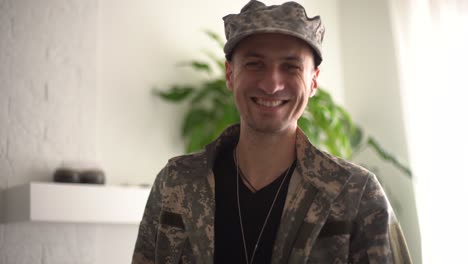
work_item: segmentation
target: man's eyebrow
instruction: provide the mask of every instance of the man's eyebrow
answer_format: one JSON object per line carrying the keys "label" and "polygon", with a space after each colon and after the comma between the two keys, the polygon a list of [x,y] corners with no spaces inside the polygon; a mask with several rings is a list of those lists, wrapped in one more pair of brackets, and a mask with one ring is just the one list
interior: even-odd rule
{"label": "man's eyebrow", "polygon": [[252,57],[257,58],[263,58],[265,57],[261,54],[256,52],[247,52],[247,53],[242,56],[246,58]]}
{"label": "man's eyebrow", "polygon": [[[300,62],[300,63],[304,62],[304,59],[301,57],[293,55],[289,55],[281,58],[282,60],[289,61],[293,61]],[[259,53],[255,52],[248,52],[243,55],[244,58],[264,58],[265,56]]]}
{"label": "man's eyebrow", "polygon": [[293,61],[300,62],[300,63],[304,62],[304,59],[302,57],[291,55],[293,56],[287,56],[283,58],[284,60],[289,61]]}

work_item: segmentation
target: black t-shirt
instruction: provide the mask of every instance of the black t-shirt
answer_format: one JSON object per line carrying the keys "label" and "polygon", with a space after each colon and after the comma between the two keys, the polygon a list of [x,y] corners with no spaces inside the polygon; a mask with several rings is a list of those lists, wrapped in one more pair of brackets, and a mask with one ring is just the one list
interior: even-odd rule
{"label": "black t-shirt", "polygon": [[[217,158],[213,169],[215,177],[215,199],[216,203],[215,220],[215,242],[214,263],[219,264],[227,264],[231,263],[239,264],[246,263],[238,210],[237,197],[237,183],[236,166],[234,161],[233,152],[234,145],[221,151]],[[240,204],[249,260],[251,258],[255,245],[271,205],[284,177],[287,177],[284,182],[264,230],[254,257],[253,263],[270,263],[272,254],[273,246],[279,226],[284,205],[286,198],[289,181],[295,167],[295,161],[287,176],[286,171],[279,177],[275,181],[254,193],[250,191],[240,178],[239,183],[239,188]]]}

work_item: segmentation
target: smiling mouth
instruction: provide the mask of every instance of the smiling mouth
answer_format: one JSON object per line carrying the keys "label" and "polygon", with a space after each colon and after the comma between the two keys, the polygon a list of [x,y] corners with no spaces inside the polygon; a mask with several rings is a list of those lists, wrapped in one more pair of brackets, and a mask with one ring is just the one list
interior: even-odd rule
{"label": "smiling mouth", "polygon": [[285,104],[289,101],[287,100],[267,100],[260,98],[253,97],[252,100],[257,104],[266,107],[268,107],[272,108],[280,106]]}

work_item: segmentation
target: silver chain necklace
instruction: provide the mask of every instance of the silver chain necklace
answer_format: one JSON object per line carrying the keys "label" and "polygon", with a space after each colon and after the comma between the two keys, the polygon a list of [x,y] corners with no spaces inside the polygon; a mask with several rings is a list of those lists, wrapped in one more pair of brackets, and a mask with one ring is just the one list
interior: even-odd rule
{"label": "silver chain necklace", "polygon": [[277,191],[273,201],[270,207],[267,215],[264,221],[262,228],[255,244],[254,251],[253,249],[252,255],[249,262],[247,250],[247,246],[246,244],[243,225],[241,209],[240,205],[239,184],[240,179],[239,174],[239,165],[237,161],[237,152],[235,148],[233,154],[236,166],[237,188],[237,196],[238,212],[240,223],[242,237],[245,255],[246,263],[248,264],[252,264],[262,235],[268,221],[273,208],[276,202],[277,198],[288,175],[291,168],[294,163],[289,167]]}

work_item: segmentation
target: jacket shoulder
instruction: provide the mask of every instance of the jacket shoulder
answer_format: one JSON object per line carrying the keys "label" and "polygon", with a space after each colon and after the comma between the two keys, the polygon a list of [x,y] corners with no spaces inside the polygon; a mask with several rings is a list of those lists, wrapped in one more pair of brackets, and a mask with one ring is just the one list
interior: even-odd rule
{"label": "jacket shoulder", "polygon": [[206,175],[209,171],[206,151],[203,150],[198,152],[177,156],[170,159],[165,167],[166,173],[165,181],[176,185],[186,183],[198,176]]}
{"label": "jacket shoulder", "polygon": [[364,175],[365,175],[374,174],[366,168],[361,165],[355,163],[341,158],[335,157],[334,157],[337,163],[344,167],[345,168],[353,174]]}
{"label": "jacket shoulder", "polygon": [[170,158],[168,161],[168,163],[172,163],[181,162],[189,160],[193,160],[206,158],[206,150],[201,150],[196,152],[185,154],[184,154]]}
{"label": "jacket shoulder", "polygon": [[350,180],[360,180],[366,182],[370,178],[375,177],[375,174],[363,166],[341,158],[337,157],[325,152],[323,152],[324,155],[348,172],[351,177]]}

